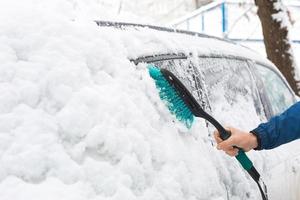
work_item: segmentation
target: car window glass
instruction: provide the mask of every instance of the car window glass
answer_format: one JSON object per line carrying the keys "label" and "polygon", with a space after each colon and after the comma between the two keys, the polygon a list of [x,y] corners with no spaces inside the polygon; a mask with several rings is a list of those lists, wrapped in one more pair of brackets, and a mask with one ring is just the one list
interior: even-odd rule
{"label": "car window glass", "polygon": [[262,106],[259,102],[258,94],[246,61],[224,58],[200,58],[199,67],[203,72],[212,114],[215,118],[225,125],[230,125],[248,129],[253,128],[261,121]]}
{"label": "car window glass", "polygon": [[274,114],[278,114],[282,112],[286,109],[291,105],[293,104],[294,100],[293,94],[290,91],[283,81],[275,72],[268,68],[257,64],[256,68],[262,80],[265,87],[265,91],[267,96],[268,97],[271,104],[272,109],[274,113]]}
{"label": "car window glass", "polygon": [[201,83],[200,73],[199,72],[195,67],[194,63],[189,59],[174,59],[170,60],[166,60],[153,62],[151,63],[160,68],[164,68],[169,70],[176,75],[176,76],[187,88],[192,94],[204,110],[207,110],[207,100],[202,88],[203,86]]}

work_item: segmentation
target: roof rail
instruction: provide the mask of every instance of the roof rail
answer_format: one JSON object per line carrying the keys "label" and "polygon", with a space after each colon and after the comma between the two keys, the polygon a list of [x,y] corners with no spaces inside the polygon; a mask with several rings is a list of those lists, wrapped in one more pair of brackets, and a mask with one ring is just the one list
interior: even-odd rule
{"label": "roof rail", "polygon": [[96,20],[97,25],[103,27],[113,27],[122,29],[125,28],[129,27],[138,28],[147,28],[156,30],[161,31],[169,32],[178,33],[195,36],[199,37],[206,38],[214,39],[233,44],[237,44],[236,43],[230,40],[208,35],[201,33],[190,31],[173,28],[170,28],[152,25],[139,24],[133,23],[121,22],[103,21],[98,21]]}

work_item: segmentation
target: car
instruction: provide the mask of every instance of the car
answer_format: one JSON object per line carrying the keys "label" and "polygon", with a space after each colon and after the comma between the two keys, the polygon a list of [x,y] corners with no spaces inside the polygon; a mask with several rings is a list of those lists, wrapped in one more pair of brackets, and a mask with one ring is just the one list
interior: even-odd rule
{"label": "car", "polygon": [[[148,66],[153,65],[171,70],[185,85],[204,109],[224,125],[231,125],[246,130],[250,130],[285,109],[297,100],[286,81],[272,63],[254,51],[230,41],[197,33],[149,25],[101,21],[92,21],[88,18],[77,17],[76,13],[63,11],[70,8],[58,9],[58,14],[52,10],[58,8],[56,4],[49,10],[39,9],[46,6],[32,6],[26,2],[27,7],[17,7],[12,3],[3,15],[10,21],[0,20],[1,34],[0,97],[0,200],[44,199],[83,200],[123,199],[134,200],[190,200],[203,199],[218,200],[241,199],[256,200],[261,198],[257,185],[235,159],[216,149],[212,133],[216,129],[204,120],[197,118],[190,130],[171,114],[160,97],[154,82],[149,75]],[[299,140],[270,151],[251,151],[247,153],[266,183],[270,199],[299,199],[300,161],[299,153],[300,149]]]}
{"label": "car", "polygon": [[[273,63],[259,55],[251,49],[239,45],[234,42],[206,35],[188,31],[178,30],[155,26],[138,24],[96,21],[100,28],[107,27],[122,30],[125,32],[134,30],[143,36],[137,38],[146,38],[138,48],[146,49],[145,53],[142,49],[138,57],[128,58],[137,66],[143,66],[144,69],[150,64],[154,65],[160,68],[165,68],[177,75],[206,111],[224,124],[237,126],[246,130],[250,130],[256,127],[260,123],[282,112],[298,100],[297,98],[285,79]],[[298,144],[291,144],[273,152],[269,151],[260,153],[252,153],[251,155],[267,180],[270,199],[296,199],[300,197],[296,192],[300,185],[299,179],[296,180],[290,177],[295,175],[299,178],[299,173],[294,165],[286,166],[288,162],[292,162],[293,158],[278,158],[286,151],[294,151]],[[154,38],[158,41],[150,41],[159,44],[177,43],[175,49],[165,47],[148,50],[146,45],[155,46],[149,42],[150,38]],[[227,198],[232,199],[234,195],[238,195],[240,200],[251,193],[232,190],[229,192],[227,189]],[[214,128],[207,122],[208,133],[207,137],[213,144],[212,133]],[[230,176],[231,181],[219,180],[228,188],[228,184],[234,184],[234,176],[243,176],[235,174]],[[287,187],[283,187],[281,184],[283,180],[290,182]],[[291,166],[295,171],[291,174],[288,172]],[[233,161],[229,161],[224,168],[228,167]],[[275,163],[273,159],[279,159]],[[246,182],[251,183],[250,178]],[[282,189],[278,190],[279,184]]]}

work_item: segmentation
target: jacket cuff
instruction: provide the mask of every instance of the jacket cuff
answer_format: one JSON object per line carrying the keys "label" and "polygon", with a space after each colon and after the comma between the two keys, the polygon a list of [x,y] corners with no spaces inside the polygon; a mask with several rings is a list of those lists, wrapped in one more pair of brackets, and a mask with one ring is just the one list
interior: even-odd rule
{"label": "jacket cuff", "polygon": [[258,127],[254,129],[249,132],[252,133],[255,137],[256,135],[258,145],[257,146],[257,147],[253,149],[256,150],[260,150],[264,149],[264,141],[266,141],[263,134],[262,134],[264,131],[262,127]]}
{"label": "jacket cuff", "polygon": [[252,133],[255,137],[256,135],[257,140],[257,144],[258,144],[256,148],[253,149],[256,150],[261,150],[261,141],[260,137],[257,133],[252,130],[252,131],[249,132]]}
{"label": "jacket cuff", "polygon": [[258,150],[267,149],[267,143],[268,139],[267,137],[266,130],[261,125],[251,131],[249,132],[251,133],[257,137],[257,147],[253,150]]}

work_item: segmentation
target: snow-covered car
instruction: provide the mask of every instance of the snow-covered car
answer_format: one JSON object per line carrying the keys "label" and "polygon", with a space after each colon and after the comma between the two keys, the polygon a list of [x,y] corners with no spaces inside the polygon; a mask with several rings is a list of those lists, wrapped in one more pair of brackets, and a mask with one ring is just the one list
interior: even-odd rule
{"label": "snow-covered car", "polygon": [[[145,69],[147,65],[151,64],[161,68],[165,68],[171,71],[179,77],[194,95],[205,110],[214,116],[224,124],[234,125],[249,130],[255,127],[261,122],[265,121],[273,116],[282,112],[291,105],[296,102],[296,97],[286,81],[281,74],[270,61],[258,55],[254,51],[236,44],[232,42],[209,36],[187,31],[170,29],[161,27],[137,24],[108,22],[98,21],[97,24],[102,27],[110,27],[130,32],[134,30],[140,31],[141,35],[145,33],[143,44],[134,41],[132,42],[143,46],[147,50],[129,58],[137,67]],[[296,193],[300,180],[287,180],[291,186],[286,187],[288,195],[282,189],[278,194],[276,182],[278,179],[278,170],[274,169],[269,172],[271,185],[269,187],[270,199],[280,199],[284,198],[293,199],[299,199]],[[253,197],[249,189],[243,190],[238,189],[234,185],[242,184],[237,182],[230,184],[224,187],[234,187],[231,194],[227,189],[227,198],[232,199],[234,195],[241,199],[260,199],[257,197]],[[267,155],[259,156],[261,160],[256,164],[268,171],[272,168],[267,161],[268,153],[264,153]],[[207,122],[208,134],[201,136],[211,141],[211,133],[214,128]],[[287,179],[288,167],[293,168],[296,167],[291,165],[284,168],[279,174]],[[166,46],[149,50],[148,47],[156,46],[154,44],[162,46]],[[230,176],[244,176],[235,174]],[[159,32],[164,32],[161,37]],[[227,163],[224,167],[231,165]],[[254,155],[254,160],[258,155]],[[277,184],[281,182],[281,177]],[[150,33],[146,33],[148,29]]]}
{"label": "snow-covered car", "polygon": [[[147,67],[150,64],[170,69],[180,78],[207,112],[211,114],[224,125],[232,125],[249,131],[259,123],[282,111],[295,101],[295,96],[283,77],[270,62],[253,51],[229,41],[196,33],[169,29],[160,27],[99,21],[77,20],[75,15],[55,15],[38,7],[33,12],[14,6],[2,15],[7,18],[0,20],[0,175],[0,200],[44,200],[48,199],[65,200],[133,200],[137,199],[146,200],[190,200],[203,199],[220,200],[249,199],[256,200],[261,198],[257,186],[235,159],[228,156],[214,147],[215,142],[211,135],[214,128],[202,119],[196,119],[190,130],[172,116],[159,96],[153,80],[149,75]],[[247,153],[266,182],[270,199],[299,199],[299,182],[300,176],[299,141],[269,151],[251,152]]]}

